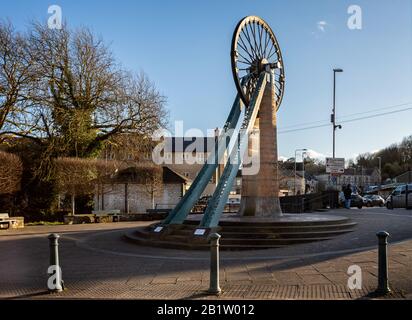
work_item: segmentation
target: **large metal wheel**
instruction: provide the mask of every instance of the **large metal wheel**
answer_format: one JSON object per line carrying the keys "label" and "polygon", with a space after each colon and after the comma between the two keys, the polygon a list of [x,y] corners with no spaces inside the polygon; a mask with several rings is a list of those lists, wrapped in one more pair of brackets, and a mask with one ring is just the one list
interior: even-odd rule
{"label": "large metal wheel", "polygon": [[274,80],[277,108],[279,108],[283,98],[285,79],[282,56],[280,48],[274,33],[266,22],[257,16],[248,16],[241,20],[238,24],[233,35],[231,53],[232,71],[235,83],[242,102],[248,107],[253,93],[256,88],[260,73],[271,68],[274,72]]}

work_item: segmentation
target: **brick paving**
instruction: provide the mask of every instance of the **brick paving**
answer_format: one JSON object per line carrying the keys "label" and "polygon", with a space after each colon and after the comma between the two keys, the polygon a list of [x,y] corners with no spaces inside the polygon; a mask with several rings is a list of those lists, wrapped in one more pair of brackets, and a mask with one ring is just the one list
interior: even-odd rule
{"label": "brick paving", "polygon": [[[219,297],[211,296],[206,293],[209,283],[208,264],[208,252],[189,252],[140,247],[121,241],[121,235],[129,229],[145,223],[107,224],[45,227],[31,227],[21,231],[0,233],[0,250],[3,263],[0,264],[0,299],[197,299],[365,299],[374,298],[371,294],[377,287],[377,248],[362,249],[358,247],[359,252],[342,251],[338,239],[322,244],[307,244],[300,246],[254,252],[235,252],[221,253],[221,285],[223,292]],[[384,298],[393,299],[412,299],[412,235],[412,228],[409,237],[406,233],[403,241],[389,245],[389,276],[393,294]],[[48,259],[48,248],[47,233],[56,232],[62,235],[60,248],[61,262],[66,290],[58,294],[49,294],[46,290]],[[348,277],[347,270],[350,265],[359,265],[362,270],[362,290],[349,290],[347,286]],[[388,220],[388,226],[394,224],[409,227],[405,222],[400,223],[394,218]],[[366,231],[361,228],[351,236],[362,240],[362,234]],[[403,216],[403,212],[393,212],[399,216]],[[370,219],[375,220],[370,210]],[[378,211],[377,216],[385,211]],[[318,249],[318,256],[314,253]]]}

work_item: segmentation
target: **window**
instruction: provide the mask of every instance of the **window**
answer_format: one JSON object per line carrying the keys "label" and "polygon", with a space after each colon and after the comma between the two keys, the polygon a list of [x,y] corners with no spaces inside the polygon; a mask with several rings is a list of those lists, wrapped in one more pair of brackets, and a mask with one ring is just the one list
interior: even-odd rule
{"label": "window", "polygon": [[401,186],[400,194],[405,194],[406,192],[406,184],[405,186]]}
{"label": "window", "polygon": [[401,194],[401,191],[402,187],[400,186],[398,187],[393,191],[392,195],[396,196]]}

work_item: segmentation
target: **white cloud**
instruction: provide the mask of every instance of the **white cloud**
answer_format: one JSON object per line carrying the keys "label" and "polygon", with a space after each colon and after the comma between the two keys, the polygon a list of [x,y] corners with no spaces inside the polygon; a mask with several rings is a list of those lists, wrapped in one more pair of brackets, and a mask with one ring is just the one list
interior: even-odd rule
{"label": "white cloud", "polygon": [[326,26],[329,24],[325,21],[321,21],[317,22],[317,28],[322,32],[326,32]]}
{"label": "white cloud", "polygon": [[306,151],[306,153],[310,158],[314,159],[325,160],[326,157],[328,157],[324,154],[318,152],[314,150],[308,149],[308,151]]}
{"label": "white cloud", "polygon": [[[309,150],[305,151],[306,155],[306,157],[313,159],[325,161],[325,158],[329,156],[311,149],[307,149]],[[286,161],[286,160],[294,158],[294,155],[290,156],[292,157],[279,156],[278,159],[280,161]],[[302,152],[299,152],[297,155],[297,158],[300,162],[301,158]]]}

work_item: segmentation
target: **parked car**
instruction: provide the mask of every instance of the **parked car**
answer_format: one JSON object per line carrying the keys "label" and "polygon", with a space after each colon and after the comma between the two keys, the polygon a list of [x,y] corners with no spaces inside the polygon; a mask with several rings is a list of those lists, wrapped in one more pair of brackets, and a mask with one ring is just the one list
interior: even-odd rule
{"label": "parked car", "polygon": [[365,201],[363,197],[358,194],[352,194],[351,197],[351,207],[356,207],[361,210],[364,205],[364,201]]}
{"label": "parked car", "polygon": [[226,204],[231,205],[240,205],[241,200],[240,197],[229,197]]}
{"label": "parked car", "polygon": [[[356,208],[362,209],[364,205],[365,201],[364,198],[357,194],[352,193],[351,198],[351,207],[358,207]],[[344,207],[345,199],[343,192],[340,192],[339,195],[339,202],[342,207]]]}
{"label": "parked car", "polygon": [[388,209],[401,208],[405,208],[406,206],[406,196],[409,196],[408,197],[408,207],[412,207],[412,184],[408,184],[408,194],[406,195],[406,184],[397,187],[388,198],[386,201],[386,205]]}
{"label": "parked car", "polygon": [[364,195],[363,197],[366,201],[365,205],[369,207],[379,206],[382,207],[385,205],[385,199],[378,195]]}

